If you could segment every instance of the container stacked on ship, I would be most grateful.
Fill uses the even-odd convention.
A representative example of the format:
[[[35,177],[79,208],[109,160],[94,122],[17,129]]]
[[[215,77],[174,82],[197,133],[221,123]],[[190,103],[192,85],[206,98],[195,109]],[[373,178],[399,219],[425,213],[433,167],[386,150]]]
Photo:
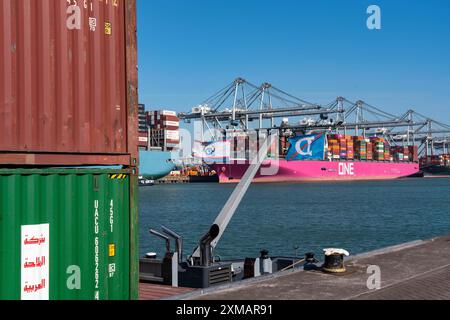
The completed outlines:
[[[274,157],[272,151],[269,152],[268,157],[254,180],[256,182],[290,182],[313,181],[376,180],[394,179],[416,175],[419,171],[417,146],[392,146],[382,137],[369,137],[334,134],[317,133],[308,135],[296,134],[289,137],[281,136],[279,148],[280,152],[278,158]],[[207,144],[203,153],[204,158],[218,174],[221,183],[238,183],[249,166],[249,159],[247,146],[259,145],[259,142],[249,141],[239,147],[233,146],[236,142],[236,138],[225,141]],[[230,155],[216,154],[211,154],[211,150],[214,152],[231,149]],[[271,173],[265,175],[263,171]],[[271,150],[277,148],[271,146]],[[220,144],[230,145],[228,147]]]

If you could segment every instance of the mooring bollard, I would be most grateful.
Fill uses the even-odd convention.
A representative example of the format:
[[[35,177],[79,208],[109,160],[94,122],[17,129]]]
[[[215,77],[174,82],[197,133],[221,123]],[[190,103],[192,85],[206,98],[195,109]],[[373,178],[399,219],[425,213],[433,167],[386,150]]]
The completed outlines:
[[[349,252],[343,249],[339,249],[332,248],[328,249],[324,249],[325,255],[325,261],[322,267],[322,270],[327,273],[344,273],[347,271],[345,267],[344,258],[345,256],[349,256]]]

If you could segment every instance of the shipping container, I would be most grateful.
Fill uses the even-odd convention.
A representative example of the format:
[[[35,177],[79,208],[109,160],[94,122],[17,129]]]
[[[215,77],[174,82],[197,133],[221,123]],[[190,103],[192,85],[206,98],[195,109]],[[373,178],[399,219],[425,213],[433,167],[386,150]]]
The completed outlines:
[[[178,140],[180,139],[180,135],[179,131],[170,130],[166,130],[165,133],[165,138],[169,140]]]
[[[162,121],[169,121],[178,122],[181,120],[176,116],[170,116],[160,115],[157,120]]]
[[[179,130],[180,124],[180,119],[176,115],[176,111],[148,111],[147,114],[147,123],[152,129],[159,130]]]
[[[419,161],[418,146],[409,146],[409,150],[411,157],[410,156],[412,162],[417,162]]]
[[[163,110],[159,110],[161,111],[157,111],[157,114],[160,116],[171,116],[176,117],[177,115],[175,111]]]
[[[179,122],[173,121],[163,121],[163,123],[162,124],[164,128],[171,128],[169,127],[179,128],[180,124]],[[170,130],[175,130],[173,129],[167,129]]]
[[[139,147],[143,148],[147,148],[148,146],[148,132],[139,132],[139,144],[138,142]]]
[[[139,131],[147,131],[148,129],[147,115],[145,109],[145,105],[143,104],[139,104],[139,115],[138,113],[139,121]]]
[[[105,1],[43,0],[35,1],[25,0],[1,0],[0,8],[0,165],[94,165],[98,164],[136,166],[138,161],[138,134],[137,63],[136,24],[136,0]]]
[[[30,169],[10,170],[0,169],[0,300],[117,300],[136,299],[138,294],[137,212],[136,201],[136,177],[131,170],[48,169],[44,170]]]

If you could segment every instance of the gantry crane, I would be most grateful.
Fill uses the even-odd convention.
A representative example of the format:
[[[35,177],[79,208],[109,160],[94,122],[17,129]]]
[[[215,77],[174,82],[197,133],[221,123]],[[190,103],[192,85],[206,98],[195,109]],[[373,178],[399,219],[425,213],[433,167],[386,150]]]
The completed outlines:
[[[280,134],[284,131],[321,131],[347,134],[351,132],[356,135],[367,136],[384,136],[391,145],[418,145],[421,155],[433,155],[438,150],[445,153],[449,151],[450,133],[450,126],[425,116],[413,110],[409,110],[404,114],[400,116],[395,115],[360,100],[353,102],[343,97],[339,97],[325,105],[309,102],[286,92],[266,82],[258,87],[242,78],[238,78],[231,83],[188,112],[179,114],[180,119],[190,123],[194,119],[202,122],[202,134],[209,131],[211,140],[221,139],[217,132],[223,133],[249,130],[264,131],[280,130]]]

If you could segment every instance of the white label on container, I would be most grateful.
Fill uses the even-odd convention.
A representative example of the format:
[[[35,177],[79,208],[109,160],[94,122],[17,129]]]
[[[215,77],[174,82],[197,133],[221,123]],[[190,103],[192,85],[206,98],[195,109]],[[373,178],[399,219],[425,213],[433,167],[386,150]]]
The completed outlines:
[[[164,124],[167,127],[179,127],[179,122],[171,121],[165,121]]]
[[[43,224],[39,225],[32,225],[22,226],[21,231],[21,300],[49,300],[49,268],[50,260],[49,256],[50,234],[50,229],[49,224]]]
[[[179,136],[179,131],[173,131],[169,130],[167,131],[166,132],[166,138],[169,140],[179,140],[180,134]]]
[[[167,116],[177,116],[176,112],[175,111],[161,110],[162,111],[158,111],[159,116],[160,115]]]

